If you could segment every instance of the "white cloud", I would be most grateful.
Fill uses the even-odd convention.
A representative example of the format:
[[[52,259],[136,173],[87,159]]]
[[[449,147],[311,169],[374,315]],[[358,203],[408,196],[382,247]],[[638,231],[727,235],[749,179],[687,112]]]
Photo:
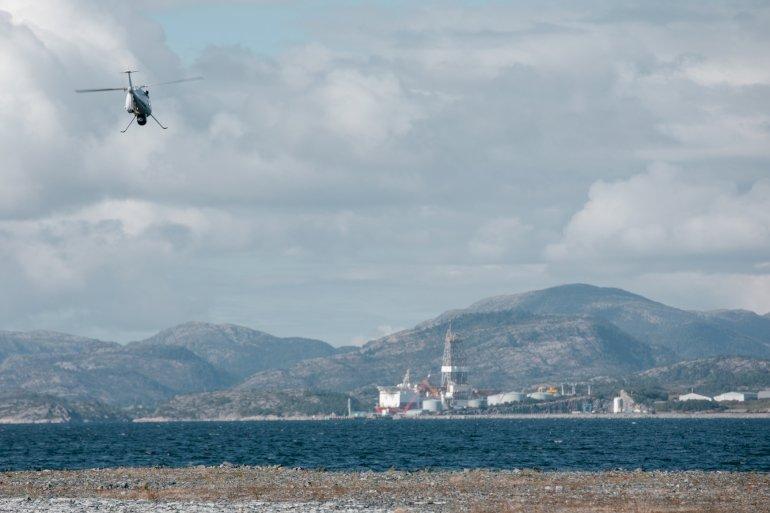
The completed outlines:
[[[394,75],[376,76],[367,76],[356,70],[342,69],[329,73],[319,91],[319,104],[323,106],[325,123],[331,131],[350,141],[363,151],[380,144],[391,138],[404,136],[408,133],[414,121],[422,116],[420,107],[408,99],[398,79]]]
[[[0,327],[46,327],[75,331],[92,326],[101,334],[146,331],[191,318],[258,324],[263,328],[346,341],[363,332],[375,336],[377,326],[403,326],[483,296],[584,279],[628,284],[654,270],[697,279],[694,261],[717,254],[721,273],[751,279],[768,248],[767,164],[770,159],[770,90],[765,77],[768,9],[761,6],[681,6],[664,11],[606,6],[424,3],[406,6],[333,4],[324,18],[307,23],[306,41],[269,57],[243,47],[210,46],[186,70],[167,43],[161,26],[144,15],[158,3],[85,0],[0,0],[0,155],[0,279]],[[122,85],[124,67],[140,69],[139,80],[147,83],[202,73],[205,82],[152,89],[154,111],[171,129],[134,126],[125,136],[118,132],[128,121],[121,94],[74,95],[74,88]],[[678,163],[676,170],[658,166],[640,173],[654,157]],[[590,274],[591,259],[604,259],[600,274]],[[167,0],[164,9],[183,4]],[[299,323],[312,314],[312,326]]]
[[[754,273],[712,273],[688,271],[664,273],[645,273],[627,284],[639,292],[675,305],[686,304],[691,308],[710,309],[731,309],[738,308],[763,313],[770,313],[770,274]]]
[[[117,274],[133,268],[140,273],[152,268],[153,262],[172,260],[181,252],[205,245],[216,245],[219,231],[234,234],[241,230],[238,221],[221,212],[188,208],[175,208],[134,200],[103,201],[68,214],[37,219],[0,221],[0,236],[3,240],[0,256],[8,267],[21,270],[28,280],[40,290],[57,293],[89,286],[98,286],[98,282],[88,283],[102,278],[98,270],[111,267]],[[119,265],[126,265],[126,270],[120,270]]]
[[[526,225],[518,218],[500,218],[485,222],[478,230],[469,243],[469,249],[472,254],[482,259],[496,261],[502,258],[515,259],[517,251],[529,249],[526,238],[532,231],[532,226]]]
[[[702,256],[752,252],[758,257],[770,249],[770,179],[757,180],[746,190],[740,190],[735,183],[729,180],[701,177],[658,163],[647,172],[627,179],[613,182],[600,181],[591,186],[588,200],[581,210],[573,216],[565,228],[562,240],[547,247],[546,254],[552,260],[587,259],[610,259],[625,256],[633,258],[649,258],[657,256]]]

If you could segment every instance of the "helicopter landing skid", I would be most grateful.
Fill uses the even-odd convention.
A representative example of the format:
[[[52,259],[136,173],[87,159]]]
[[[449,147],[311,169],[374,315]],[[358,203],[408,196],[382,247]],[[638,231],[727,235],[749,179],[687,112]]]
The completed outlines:
[[[133,123],[136,118],[134,115],[129,123],[125,128],[126,129],[121,130],[121,133],[125,133]]]

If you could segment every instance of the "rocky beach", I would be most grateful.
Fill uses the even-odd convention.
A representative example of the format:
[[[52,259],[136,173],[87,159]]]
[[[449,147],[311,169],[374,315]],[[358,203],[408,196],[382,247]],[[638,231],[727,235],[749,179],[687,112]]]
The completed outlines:
[[[516,512],[520,511],[557,513],[588,512],[765,512],[770,500],[770,474],[762,472],[656,472],[634,471],[590,472],[541,472],[533,470],[506,470],[343,472],[276,467],[244,467],[225,464],[217,467],[163,468],[129,468],[64,471],[6,472],[0,475],[0,512],[58,512],[94,511],[119,513],[137,512],[313,512]]]

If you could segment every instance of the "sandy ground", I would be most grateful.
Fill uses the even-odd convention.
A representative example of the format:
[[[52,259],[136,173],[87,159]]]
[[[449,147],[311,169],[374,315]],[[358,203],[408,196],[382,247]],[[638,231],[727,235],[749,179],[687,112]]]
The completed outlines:
[[[399,512],[547,512],[551,513],[600,512],[626,513],[673,512],[711,513],[720,512],[770,513],[770,473],[690,472],[557,472],[472,470],[468,471],[370,472],[331,472],[273,467],[242,467],[222,466],[213,468],[159,469],[150,468],[71,471],[10,472],[0,474],[0,512],[67,512],[96,511],[113,513],[178,512],[200,513],[241,512]]]

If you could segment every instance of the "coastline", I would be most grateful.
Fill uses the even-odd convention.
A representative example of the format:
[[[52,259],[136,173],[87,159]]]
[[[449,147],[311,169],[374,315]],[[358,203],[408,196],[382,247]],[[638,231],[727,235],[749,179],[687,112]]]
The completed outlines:
[[[770,412],[734,412],[700,413],[691,413],[624,414],[600,413],[593,414],[579,413],[567,414],[563,413],[543,414],[457,414],[381,417],[377,416],[365,417],[330,416],[259,416],[208,418],[188,418],[144,417],[121,421],[79,421],[78,424],[109,423],[127,423],[226,422],[266,422],[289,421],[334,421],[347,420],[351,421],[372,420],[404,420],[413,421],[496,419],[527,420],[570,419],[576,420],[599,419],[630,420],[661,419],[770,419]],[[5,417],[0,419],[0,425],[65,425],[73,423],[60,419],[22,419]]]
[[[237,511],[288,512],[301,511],[324,513],[328,511],[413,513],[420,512],[468,511],[476,513],[526,511],[555,513],[600,512],[628,513],[641,511],[670,512],[757,512],[770,502],[770,472],[653,471],[543,472],[532,470],[387,471],[373,472],[307,470],[278,467],[244,467],[222,465],[218,467],[162,468],[125,468],[70,471],[0,472],[0,511],[44,511],[69,512],[86,510],[148,512],[164,511],[211,512]]]
[[[330,421],[347,420],[351,421],[374,420],[406,420],[410,421],[443,420],[505,419],[521,420],[526,419],[573,419],[577,420],[598,419],[634,420],[639,419],[770,419],[770,412],[719,412],[717,413],[670,413],[648,414],[617,414],[607,413],[587,414],[583,413],[569,414],[556,413],[552,414],[454,414],[382,417],[378,416],[364,417],[330,416],[292,416],[288,417],[272,416],[234,417],[195,419],[182,419],[158,417],[133,419],[129,422],[140,423],[206,422],[241,422],[286,421]]]

